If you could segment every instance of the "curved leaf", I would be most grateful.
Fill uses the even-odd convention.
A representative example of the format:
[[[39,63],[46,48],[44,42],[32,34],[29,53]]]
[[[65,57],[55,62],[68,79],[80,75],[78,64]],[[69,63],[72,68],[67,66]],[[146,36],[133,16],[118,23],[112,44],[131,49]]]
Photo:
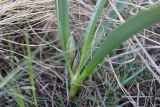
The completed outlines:
[[[75,80],[72,84],[71,86],[70,93],[70,97],[73,97],[77,91],[78,87],[78,85],[90,75],[96,67],[106,56],[107,55],[111,53],[113,49],[114,49],[119,46],[123,42],[134,35],[135,34],[143,30],[143,29],[148,27],[160,21],[160,14],[159,12],[160,8],[160,4],[156,5],[155,5],[151,8],[145,11],[140,12],[140,13],[135,16],[129,18],[128,20],[113,31],[111,32],[103,42],[90,61],[86,66],[82,72],[82,74],[77,78]]]

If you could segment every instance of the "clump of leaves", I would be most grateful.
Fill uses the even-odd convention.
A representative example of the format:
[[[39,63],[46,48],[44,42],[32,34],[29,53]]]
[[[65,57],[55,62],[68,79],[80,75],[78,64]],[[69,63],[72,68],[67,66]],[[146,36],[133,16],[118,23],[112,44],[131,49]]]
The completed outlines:
[[[56,0],[56,14],[58,23],[58,27],[64,58],[69,72],[71,81],[70,90],[69,94],[70,98],[74,97],[77,91],[79,86],[88,76],[92,74],[93,71],[99,63],[101,63],[106,56],[112,52],[112,50],[121,45],[121,43],[131,37],[135,34],[157,22],[160,21],[160,16],[159,12],[160,8],[160,4],[153,5],[152,7],[146,10],[141,12],[134,16],[133,16],[126,20],[126,22],[122,24],[107,35],[107,38],[101,43],[100,47],[96,50],[92,56],[92,59],[90,59],[91,51],[91,46],[93,37],[92,36],[94,33],[96,26],[96,24],[104,6],[107,0],[98,0],[96,4],[95,9],[90,19],[82,44],[81,49],[77,49],[76,45],[74,41],[74,38],[70,36],[69,25],[68,5],[68,1],[66,0]]]

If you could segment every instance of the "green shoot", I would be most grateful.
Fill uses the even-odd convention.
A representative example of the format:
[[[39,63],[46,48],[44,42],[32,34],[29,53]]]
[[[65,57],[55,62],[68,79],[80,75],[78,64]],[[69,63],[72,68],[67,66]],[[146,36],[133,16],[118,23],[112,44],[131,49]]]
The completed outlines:
[[[26,46],[27,53],[28,59],[27,61],[28,65],[28,71],[29,77],[31,84],[31,85],[33,89],[32,90],[32,94],[34,99],[34,103],[36,107],[38,107],[37,99],[35,89],[35,82],[34,77],[35,79],[33,71],[32,58],[32,54],[29,44],[29,39],[28,38],[29,36],[26,32],[25,34],[25,41],[27,45]]]
[[[102,12],[103,7],[107,0],[98,0],[95,9],[95,11],[91,17],[91,19],[87,28],[87,30],[83,40],[82,47],[81,46],[80,61],[78,67],[75,69],[75,66],[74,69],[77,71],[72,71],[73,67],[73,65],[69,62],[73,59],[69,59],[69,55],[65,54],[64,54],[64,58],[66,62],[67,66],[69,70],[71,81],[70,91],[69,94],[70,98],[74,97],[77,92],[78,88],[85,79],[90,75],[91,75],[94,70],[98,64],[102,62],[105,57],[110,54],[113,50],[119,46],[125,41],[134,35],[146,28],[160,21],[160,16],[159,12],[160,8],[160,4],[155,5],[147,10],[141,12],[136,15],[129,18],[126,22],[122,24],[110,33],[108,34],[106,39],[101,43],[99,48],[95,51],[92,57],[92,59],[88,59],[90,58],[90,49],[93,38],[92,35],[94,34],[97,22],[101,12]],[[56,0],[56,8],[58,24],[58,27],[60,35],[62,48],[64,53],[68,53],[66,48],[67,44],[68,37],[69,39],[69,30],[67,4],[67,0]],[[75,74],[73,73],[76,72]]]
[[[56,10],[57,22],[59,23],[57,23],[60,36],[60,39],[62,46],[64,58],[66,62],[66,66],[67,65],[71,80],[73,77],[73,73],[71,68],[70,61],[69,57],[67,53],[67,45],[69,37],[69,25],[68,18],[69,20],[68,9],[68,4],[67,0],[55,0]]]
[[[103,8],[103,7],[107,0],[98,0],[96,5],[95,8],[94,12],[91,17],[88,27],[86,33],[84,37],[83,45],[82,46],[81,53],[82,57],[81,55],[80,66],[82,64],[89,53],[88,52],[89,49],[92,42],[92,38],[94,31],[96,27],[96,22],[97,22]]]

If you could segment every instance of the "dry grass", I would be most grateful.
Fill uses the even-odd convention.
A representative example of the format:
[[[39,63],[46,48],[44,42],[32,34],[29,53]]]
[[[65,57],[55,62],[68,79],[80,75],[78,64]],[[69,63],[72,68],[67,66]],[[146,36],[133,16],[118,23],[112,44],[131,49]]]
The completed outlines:
[[[134,105],[138,107],[143,106],[145,107],[160,106],[160,58],[159,51],[160,53],[160,25],[156,24],[150,28],[145,30],[133,38],[126,42],[120,47],[114,51],[112,55],[106,58],[103,63],[98,66],[95,73],[84,83],[75,99],[68,99],[67,94],[68,87],[67,82],[69,82],[65,70],[64,61],[61,52],[57,30],[53,0],[0,0],[0,29],[1,33],[0,38],[0,76],[5,77],[12,71],[17,71],[17,74],[12,77],[4,86],[0,88],[0,107],[6,106],[11,107],[17,107],[15,99],[15,95],[12,94],[13,90],[18,87],[21,91],[20,95],[24,97],[26,107],[34,107],[28,100],[32,101],[32,96],[30,93],[31,86],[28,77],[26,59],[28,59],[24,51],[26,45],[24,41],[24,32],[29,33],[30,46],[32,50],[32,57],[34,73],[36,78],[36,91],[39,107],[64,106],[98,106],[113,106],[120,105],[125,107]],[[125,22],[126,17],[133,15],[138,11],[142,9],[147,9],[147,7],[143,6],[144,0],[133,0],[129,2],[119,1],[118,2],[127,6],[121,13],[115,5],[117,0],[110,0],[104,9],[103,14],[96,26],[103,26],[108,32],[114,28],[119,24]],[[71,33],[76,39],[79,44],[81,44],[81,35],[84,32],[89,20],[89,18],[92,13],[95,4],[89,0],[70,0],[70,23]],[[124,85],[124,81],[140,70],[142,72]],[[117,16],[116,18],[109,17],[108,14],[111,8],[114,10]],[[148,4],[150,5],[156,2],[156,0],[149,0]],[[95,42],[97,38],[95,34],[94,40]],[[113,24],[106,25],[108,22]],[[105,38],[104,34],[103,38]]]

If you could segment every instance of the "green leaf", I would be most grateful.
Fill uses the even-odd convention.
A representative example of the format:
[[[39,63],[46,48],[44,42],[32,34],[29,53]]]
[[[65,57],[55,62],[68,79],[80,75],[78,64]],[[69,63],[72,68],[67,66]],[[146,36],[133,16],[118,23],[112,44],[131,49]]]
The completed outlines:
[[[121,45],[121,43],[133,36],[135,34],[152,25],[160,21],[160,14],[159,12],[160,8],[160,4],[156,5],[155,5],[151,8],[147,10],[141,12],[135,16],[131,17],[124,23],[111,32],[103,42],[99,48],[95,53],[90,61],[86,66],[79,77],[74,80],[71,86],[70,93],[70,97],[73,97],[77,91],[78,89],[78,87],[82,81],[86,79],[93,71],[100,62],[102,62],[105,57],[112,52],[112,50]]]
[[[92,36],[96,27],[96,23],[102,11],[102,9],[105,4],[107,0],[98,0],[96,5],[95,8],[94,12],[91,17],[89,24],[87,28],[86,35],[85,33],[84,39],[82,44],[81,55],[80,66],[82,64],[86,57],[87,55],[88,57],[88,54],[90,49],[89,49],[91,45],[92,41]]]
[[[60,36],[61,43],[63,52],[63,54],[66,64],[67,65],[71,80],[73,77],[73,73],[72,71],[70,61],[71,63],[69,56],[67,52],[67,44],[69,37],[69,22],[68,7],[68,0],[55,0],[56,9],[56,13],[57,21],[59,23],[57,23]]]
[[[60,38],[63,50],[66,50],[66,46],[68,41],[69,35],[69,22],[68,7],[68,0],[55,0],[56,10],[57,21],[58,23],[57,22],[59,32],[60,34]]]
[[[31,83],[31,85],[33,89],[32,88],[32,93],[34,101],[35,106],[38,107],[37,99],[36,95],[35,84],[35,78],[33,70],[34,72],[33,68],[32,59],[32,54],[31,49],[29,43],[30,45],[29,41],[28,37],[29,39],[29,37],[28,33],[24,32],[26,45],[26,51],[28,59],[27,61],[28,69],[29,79]]]

